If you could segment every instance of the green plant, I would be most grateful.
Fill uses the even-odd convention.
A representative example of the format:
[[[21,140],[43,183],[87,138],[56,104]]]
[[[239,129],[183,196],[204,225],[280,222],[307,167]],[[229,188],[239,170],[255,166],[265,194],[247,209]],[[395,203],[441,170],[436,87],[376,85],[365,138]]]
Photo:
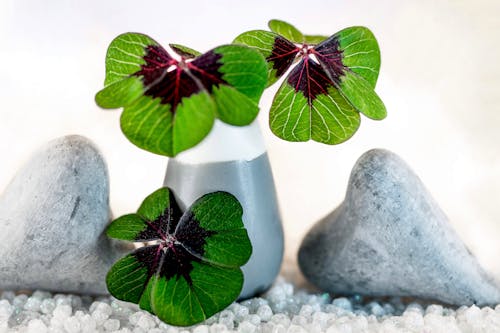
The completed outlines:
[[[243,274],[240,267],[246,263],[250,257],[252,248],[242,221],[243,210],[237,199],[227,192],[216,192],[204,195],[182,214],[172,192],[167,188],[161,188],[147,197],[140,206],[136,214],[125,215],[113,221],[107,229],[107,235],[112,238],[136,242],[151,242],[146,246],[140,247],[130,254],[116,262],[109,272],[106,280],[109,292],[116,298],[138,304],[141,308],[154,314],[167,323],[182,326],[188,326],[202,321],[225,308],[237,298],[243,285]]]
[[[344,142],[352,136],[360,126],[360,112],[370,118],[378,120],[386,118],[386,110],[384,104],[373,90],[377,81],[380,65],[380,54],[377,41],[369,29],[362,27],[352,27],[344,29],[330,37],[305,35],[293,26],[283,21],[273,20],[268,23],[272,31],[256,30],[243,33],[236,38],[234,42],[252,47],[263,55],[268,63],[268,85],[272,84],[291,69],[274,98],[270,111],[269,119],[272,132],[277,136],[287,141],[304,141],[313,140],[328,144],[336,144]],[[297,66],[290,68],[297,62]]]
[[[376,39],[366,27],[353,27],[342,30],[330,37],[303,34],[293,26],[283,21],[273,20],[268,23],[272,31],[254,30],[239,35],[232,45],[219,46],[203,54],[183,45],[171,44],[169,52],[148,36],[136,33],[122,34],[113,40],[107,51],[105,88],[96,94],[96,101],[101,107],[110,109],[123,107],[120,126],[126,137],[140,148],[162,155],[173,156],[198,144],[210,131],[216,118],[230,125],[243,126],[250,124],[257,116],[259,100],[266,86],[270,86],[290,70],[275,97],[270,110],[270,129],[280,138],[291,141],[313,140],[328,144],[338,144],[350,138],[360,126],[360,112],[372,119],[383,119],[386,115],[385,106],[374,91],[380,66],[380,53]],[[200,322],[226,307],[238,297],[244,281],[240,267],[248,261],[251,253],[251,245],[241,220],[243,208],[231,194],[223,192],[209,193],[198,200],[182,214],[170,189],[162,188],[146,198],[136,213],[123,216],[112,222],[107,231],[109,237],[147,244],[117,262],[108,273],[107,283],[110,293],[119,299],[135,303],[170,324],[187,326]]]
[[[174,52],[169,53],[155,41],[146,35],[135,33],[125,33],[114,39],[109,46],[106,57],[106,71],[105,88],[96,94],[96,103],[103,108],[124,108],[121,118],[121,128],[126,137],[137,146],[154,153],[169,156],[173,156],[196,145],[211,131],[215,117],[231,125],[241,126],[250,124],[258,114],[258,102],[266,84],[266,62],[259,53],[247,47],[235,45],[225,45],[217,47],[203,54],[181,45],[175,44],[169,45]]]

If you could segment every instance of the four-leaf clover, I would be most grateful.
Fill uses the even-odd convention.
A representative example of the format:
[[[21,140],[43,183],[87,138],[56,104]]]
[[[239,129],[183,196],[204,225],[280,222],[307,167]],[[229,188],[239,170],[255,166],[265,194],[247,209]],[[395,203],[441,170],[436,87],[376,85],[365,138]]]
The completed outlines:
[[[278,91],[271,106],[269,119],[271,131],[277,136],[288,141],[305,141],[312,140],[328,144],[338,144],[347,140],[354,134],[360,125],[360,112],[371,119],[380,120],[386,117],[386,110],[384,104],[373,90],[377,81],[380,65],[380,53],[377,42],[370,30],[364,27],[352,27],[344,29],[330,37],[304,35],[292,25],[282,21],[273,20],[268,23],[272,31],[256,30],[246,32],[238,36],[234,42],[252,47],[261,53],[268,61],[268,85],[272,84],[291,69]],[[296,66],[291,68],[297,62]]]
[[[146,246],[140,247],[114,264],[108,273],[106,281],[109,292],[118,299],[138,304],[141,308],[154,314],[167,323],[179,326],[189,326],[202,321],[227,307],[238,297],[243,285],[243,274],[240,268],[250,258],[252,247],[242,220],[242,207],[234,196],[225,192],[206,193],[182,214],[171,190],[167,188],[161,188],[150,195],[144,200],[136,214],[125,215],[112,222],[106,231],[109,237],[136,242],[148,242]]]
[[[121,118],[121,128],[128,139],[140,148],[162,155],[173,156],[196,145],[209,133],[216,117],[231,125],[241,126],[250,124],[259,112],[258,103],[266,84],[266,62],[260,54],[250,48],[239,45],[225,45],[217,47],[203,54],[181,45],[171,44],[169,52],[148,36],[136,33],[126,33],[115,38],[109,46],[106,58],[106,71],[105,88],[96,95],[96,102],[103,108],[124,108]]]

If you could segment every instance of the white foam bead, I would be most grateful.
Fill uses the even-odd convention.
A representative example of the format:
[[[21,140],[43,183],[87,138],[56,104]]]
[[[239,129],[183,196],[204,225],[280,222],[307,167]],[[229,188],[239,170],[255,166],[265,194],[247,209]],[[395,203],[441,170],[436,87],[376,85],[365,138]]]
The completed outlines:
[[[44,299],[41,304],[40,307],[41,312],[45,314],[48,314],[53,312],[56,306],[55,300],[52,298],[46,298],[48,299]]]
[[[40,319],[34,319],[30,321],[27,326],[27,333],[45,333],[49,330],[48,329],[44,322]]]
[[[270,306],[266,304],[260,306],[257,311],[257,315],[261,318],[262,321],[269,321],[271,318],[273,314],[273,312]]]
[[[301,290],[294,294],[286,291],[290,289],[286,281],[280,280],[269,292],[260,298],[250,299],[240,303],[235,303],[210,320],[188,328],[178,328],[162,323],[155,317],[133,305],[108,298],[101,298],[93,303],[91,299],[82,303],[82,307],[75,311],[68,303],[68,299],[74,303],[77,296],[67,295],[43,296],[39,293],[28,298],[15,296],[4,293],[0,297],[0,332],[19,333],[70,333],[74,332],[89,333],[101,332],[134,333],[189,333],[226,333],[233,332],[256,333],[279,333],[362,332],[366,333],[435,332],[500,332],[500,307],[461,307],[455,311],[439,305],[430,305],[424,310],[419,303],[405,304],[395,298],[394,304],[379,300],[368,303],[362,303],[354,298],[337,298],[326,305],[324,298],[307,294]],[[273,312],[273,304],[269,298],[288,293],[281,303],[283,313]],[[389,311],[393,307],[403,308],[399,316]],[[386,311],[385,315],[377,317],[374,312],[380,308]],[[7,298],[12,300],[17,297],[16,305],[24,304],[22,307],[14,307]],[[38,307],[30,305],[32,298],[41,301]],[[98,317],[109,316],[106,320],[99,322],[95,320],[96,313]],[[355,312],[343,309],[338,306],[354,309]],[[55,307],[56,301],[60,303]]]
[[[120,321],[117,319],[108,319],[104,322],[103,326],[106,331],[115,331],[119,329],[120,327]]]
[[[53,312],[54,319],[55,318],[64,318],[70,316],[72,312],[72,309],[70,305],[64,304],[59,304],[61,305],[57,305]]]
[[[69,317],[65,318],[64,323],[63,325],[65,330],[69,333],[79,333],[81,330],[81,326],[79,321],[76,317],[72,316],[73,317]]]
[[[193,333],[209,333],[209,327],[206,325],[200,325],[198,326],[193,329]]]
[[[137,326],[147,331],[152,328],[156,326],[156,324],[152,316],[147,313],[143,313],[143,314],[139,319],[137,323]]]
[[[238,332],[241,333],[253,333],[257,330],[257,326],[247,321],[244,321],[240,323],[238,327]]]
[[[39,311],[42,301],[40,298],[34,297],[33,296],[29,298],[28,299],[24,305],[24,309],[30,311]]]

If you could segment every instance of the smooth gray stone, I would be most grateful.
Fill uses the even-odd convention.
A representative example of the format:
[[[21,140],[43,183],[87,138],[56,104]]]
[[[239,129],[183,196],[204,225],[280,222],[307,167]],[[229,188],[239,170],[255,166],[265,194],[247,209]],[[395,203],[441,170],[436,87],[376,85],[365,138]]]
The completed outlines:
[[[88,139],[78,136],[68,136],[51,141],[34,155],[17,174],[0,198],[0,289],[41,289],[59,292],[69,292],[91,294],[107,294],[105,283],[105,276],[118,254],[103,232],[110,220],[110,211],[108,202],[109,190],[107,167],[101,155],[96,148]]]
[[[244,211],[243,220],[253,247],[252,255],[247,264],[242,267],[244,275],[244,285],[239,299],[251,297],[269,288],[274,281],[279,272],[283,256],[284,244],[283,233],[272,174],[267,154],[265,153],[252,160],[244,161],[217,162],[198,164],[190,164],[182,163],[175,159],[169,160],[164,184],[172,189],[183,210],[197,199],[205,194],[216,191],[225,191],[234,195],[241,203]]]
[[[302,272],[313,284],[326,291],[338,294],[357,294],[379,296],[410,296],[441,301],[448,304],[467,305],[474,303],[481,305],[496,304],[500,302],[500,287],[480,266],[450,225],[445,215],[417,177],[403,160],[393,153],[383,150],[371,150],[363,155],[357,162],[352,171],[345,200],[340,206],[316,225],[306,236],[299,251],[299,262]]]

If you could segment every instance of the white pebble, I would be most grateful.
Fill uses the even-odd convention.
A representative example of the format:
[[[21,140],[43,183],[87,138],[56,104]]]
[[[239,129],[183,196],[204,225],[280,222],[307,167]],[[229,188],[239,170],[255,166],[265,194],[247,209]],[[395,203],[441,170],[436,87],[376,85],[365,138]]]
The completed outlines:
[[[200,325],[196,327],[195,327],[192,332],[195,333],[209,333],[209,326],[205,325]]]
[[[385,303],[383,306],[384,311],[386,315],[391,315],[395,313],[395,307],[392,305],[388,303]]]
[[[55,303],[56,301],[56,306],[59,305],[67,305],[71,306],[71,295],[60,294],[56,294],[54,297]]]
[[[152,328],[154,329],[150,329],[147,333],[165,333],[165,331],[159,328]]]
[[[291,323],[295,325],[306,326],[308,322],[308,320],[305,316],[301,315],[296,315],[292,317]]]
[[[253,324],[247,321],[244,321],[240,323],[238,327],[238,332],[241,333],[253,333],[255,332],[257,328],[256,325]]]
[[[46,298],[51,298],[51,293],[49,292],[37,290],[35,291],[34,291],[31,297],[37,298],[41,300],[48,299]]]
[[[97,325],[101,325],[109,318],[113,311],[112,310],[111,306],[105,303],[101,302],[94,302],[91,306],[91,310],[92,318],[96,321]]]
[[[412,330],[417,330],[415,331],[421,330],[421,329],[424,325],[424,318],[421,313],[420,313],[416,311],[405,311],[403,314],[405,325]],[[429,316],[427,320],[429,321]]]
[[[41,291],[34,292],[30,297],[3,291],[0,296],[0,333],[177,333],[228,333],[232,332],[251,333],[354,333],[358,332],[369,333],[436,332],[458,333],[465,332],[500,332],[500,305],[492,307],[463,306],[457,309],[435,304],[424,307],[417,302],[406,305],[400,297],[382,301],[375,299],[365,300],[359,296],[337,298],[330,301],[330,297],[325,294],[310,294],[302,290],[295,290],[291,284],[279,279],[268,293],[261,297],[234,303],[226,309],[204,322],[190,328],[174,327],[162,322],[150,313],[140,310],[137,305],[116,300],[110,297],[93,298],[89,296],[81,296],[60,294],[54,295]]]
[[[28,299],[24,305],[24,309],[30,311],[39,311],[42,302],[41,298],[35,297],[31,296],[33,297],[28,298]]]
[[[41,304],[40,307],[41,312],[45,314],[49,314],[53,312],[56,306],[55,300],[51,298],[46,298],[48,299],[44,299]]]
[[[128,328],[123,328],[119,330],[115,333],[132,333],[132,330]]]
[[[271,318],[273,314],[273,312],[270,306],[266,304],[267,305],[261,305],[258,309],[256,314],[260,317],[262,321],[269,321]]]
[[[75,317],[69,317],[65,319],[64,324],[64,329],[69,333],[79,333],[81,330],[81,326],[79,320]]]
[[[252,324],[258,326],[260,324],[261,320],[261,319],[258,315],[254,314],[250,314],[244,319]]]
[[[129,316],[129,321],[133,326],[137,326],[136,325],[143,313],[141,312],[143,311],[138,311]]]
[[[64,304],[59,304],[61,305],[57,305],[53,312],[53,316],[57,318],[63,318],[68,317],[71,315],[72,311],[72,309],[70,305]]]
[[[46,333],[48,330],[47,326],[45,324],[42,320],[38,319],[32,319],[28,324],[27,329],[27,333]]]
[[[477,321],[481,318],[481,311],[476,305],[472,305],[472,306],[465,310],[465,317],[468,322],[472,322]]]
[[[146,333],[147,331],[140,327],[135,327],[132,332],[135,333]]]
[[[269,332],[278,333],[284,333],[288,330],[287,329],[284,325],[278,324],[271,326],[271,331]]]
[[[222,324],[217,323],[210,325],[210,333],[225,333],[229,332],[226,326]],[[177,332],[170,332],[170,331],[166,333],[179,333]]]
[[[427,307],[425,312],[426,314],[431,313],[439,315],[442,315],[443,313],[443,306],[441,305],[436,304],[432,304]]]
[[[301,307],[299,314],[305,317],[307,317],[311,316],[314,311],[314,309],[312,305],[306,304]]]
[[[24,305],[28,299],[28,296],[24,294],[19,295],[15,296],[12,302],[13,306],[17,308],[23,308],[24,306]]]
[[[219,324],[225,325],[225,326],[228,330],[232,330],[234,328],[234,324],[235,316],[233,312],[228,310],[224,310],[220,312],[219,317]]]
[[[352,304],[347,298],[341,297],[343,298],[337,298],[332,301],[332,305],[336,307],[347,311],[352,311],[353,309]]]
[[[104,322],[103,327],[108,331],[115,331],[119,329],[120,327],[120,321],[117,319],[108,319]]]
[[[290,321],[291,321],[288,315],[281,313],[277,314],[274,314],[271,319],[272,322],[276,324],[280,324],[284,326],[284,327],[288,327],[290,325]]]
[[[290,325],[287,331],[287,333],[308,333],[308,331],[302,326],[293,324],[291,325]]]
[[[156,326],[156,324],[152,316],[147,313],[143,313],[143,314],[139,319],[137,323],[137,326],[147,331],[152,328]]]
[[[233,312],[235,316],[235,319],[239,321],[243,321],[249,314],[249,310],[248,308],[237,303],[234,303],[233,306]]]
[[[97,324],[93,317],[87,313],[86,313],[78,320],[80,321],[82,333],[90,333],[95,332],[97,325]]]
[[[9,301],[5,299],[1,300],[0,301],[0,321],[7,321],[14,311],[15,309],[15,307],[9,303]]]
[[[381,317],[385,315],[385,312],[383,307],[377,302],[370,302],[366,307],[368,310],[368,312],[378,317]]]

